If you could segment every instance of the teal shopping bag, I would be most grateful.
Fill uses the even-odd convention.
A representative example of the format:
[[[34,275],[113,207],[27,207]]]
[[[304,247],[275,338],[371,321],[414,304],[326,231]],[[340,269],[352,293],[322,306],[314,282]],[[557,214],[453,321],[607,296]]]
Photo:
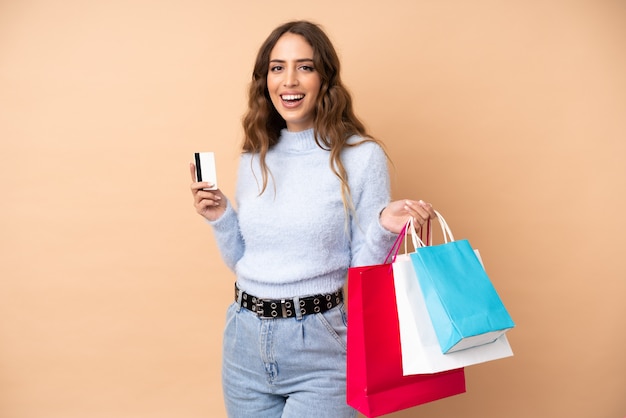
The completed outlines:
[[[455,241],[447,224],[441,215],[437,213],[444,235],[445,244],[419,247],[410,255],[429,315],[443,353],[449,353],[493,342],[508,330],[514,327],[514,323],[491,282],[475,251],[467,240]]]

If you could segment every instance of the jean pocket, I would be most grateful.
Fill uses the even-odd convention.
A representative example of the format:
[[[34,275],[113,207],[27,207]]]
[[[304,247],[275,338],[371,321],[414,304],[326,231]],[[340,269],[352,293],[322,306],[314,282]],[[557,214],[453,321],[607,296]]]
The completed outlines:
[[[342,303],[334,308],[322,313],[315,314],[315,316],[323,325],[333,339],[337,341],[342,349],[346,351],[347,345],[347,316],[344,303]]]

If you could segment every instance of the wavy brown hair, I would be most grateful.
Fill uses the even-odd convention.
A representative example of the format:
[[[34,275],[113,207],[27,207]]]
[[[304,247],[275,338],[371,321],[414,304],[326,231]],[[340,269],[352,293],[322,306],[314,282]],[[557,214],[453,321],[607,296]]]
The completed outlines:
[[[259,154],[262,173],[262,184],[261,193],[265,192],[270,174],[265,160],[268,150],[278,142],[281,130],[286,127],[286,122],[275,109],[271,101],[267,86],[267,79],[271,51],[282,36],[287,33],[299,34],[310,44],[314,52],[313,59],[315,69],[321,78],[321,85],[315,108],[314,123],[314,137],[318,146],[330,152],[330,168],[340,180],[343,205],[347,214],[353,210],[353,205],[346,171],[340,157],[342,149],[368,141],[383,145],[368,134],[364,125],[354,114],[351,95],[341,82],[339,58],[329,38],[319,26],[307,21],[292,21],[279,26],[272,32],[259,49],[254,66],[249,92],[248,110],[243,119],[244,136],[243,151]],[[347,140],[354,135],[359,135],[364,139],[358,143],[348,144]]]

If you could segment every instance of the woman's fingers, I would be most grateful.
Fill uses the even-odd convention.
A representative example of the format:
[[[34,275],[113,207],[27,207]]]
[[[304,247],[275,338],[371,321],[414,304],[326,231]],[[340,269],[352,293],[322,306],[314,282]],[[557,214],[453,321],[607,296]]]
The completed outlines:
[[[420,225],[422,225],[427,221],[435,216],[435,214],[431,204],[425,202],[421,200],[420,201],[406,200],[405,203],[405,208],[410,216]]]
[[[195,199],[198,204],[202,203],[206,206],[218,206],[221,199],[221,196],[213,192],[203,190],[199,190],[195,195]]]
[[[192,182],[190,187],[193,194],[199,190],[212,188],[213,184],[212,183],[204,182],[198,182],[196,181],[195,172],[195,165],[192,163],[190,163],[190,171]]]

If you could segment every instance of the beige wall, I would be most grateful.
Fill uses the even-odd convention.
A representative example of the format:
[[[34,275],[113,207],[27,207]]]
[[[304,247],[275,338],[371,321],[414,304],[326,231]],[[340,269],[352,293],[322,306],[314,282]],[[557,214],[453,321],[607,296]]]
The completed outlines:
[[[626,5],[620,0],[524,1],[417,1],[217,2],[190,0],[0,0],[0,334],[0,418],[118,418],[223,417],[219,369],[223,314],[232,297],[232,275],[222,264],[209,230],[192,209],[187,165],[194,150],[215,150],[222,189],[232,196],[247,81],[256,49],[271,29],[289,18],[310,18],[324,24],[344,60],[344,79],[354,94],[358,111],[374,135],[386,142],[394,164],[394,196],[429,199],[445,215],[458,238],[467,238],[480,249],[489,272],[518,326],[509,335],[516,357],[467,368],[467,394],[392,415],[399,417],[622,417],[626,416],[625,304],[626,258],[624,251],[626,168]]]

